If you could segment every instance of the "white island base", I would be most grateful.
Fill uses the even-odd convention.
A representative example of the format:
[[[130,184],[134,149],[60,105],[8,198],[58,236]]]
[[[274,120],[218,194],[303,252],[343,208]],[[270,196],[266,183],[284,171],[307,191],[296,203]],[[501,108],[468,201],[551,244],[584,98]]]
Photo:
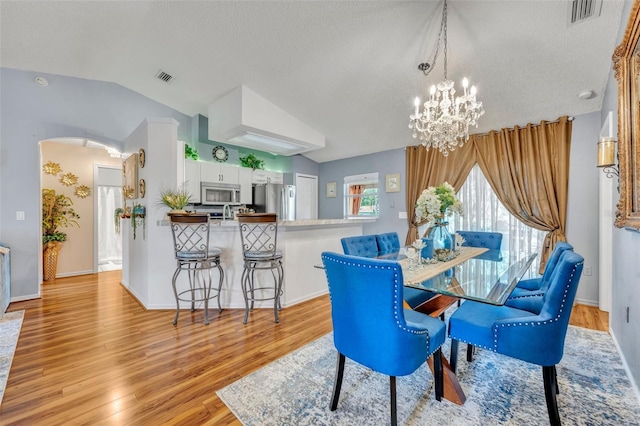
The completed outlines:
[[[285,221],[278,224],[278,246],[283,252],[284,273],[283,292],[281,299],[282,306],[287,307],[327,293],[328,289],[324,270],[313,267],[321,264],[321,252],[328,251],[342,253],[341,238],[362,235],[363,221],[334,219],[327,220]],[[147,241],[135,241],[129,256],[131,263],[123,269],[123,285],[148,309],[175,309],[176,305],[171,282],[176,266],[172,245],[171,231],[167,221],[159,221],[151,226],[157,227],[157,242],[147,250],[136,250],[136,246],[151,243]],[[243,269],[239,224],[228,220],[225,224],[211,225],[210,246],[222,249],[221,261],[225,275],[221,295],[222,308],[246,308],[240,282]],[[274,280],[269,271],[257,271],[256,282],[264,282],[271,286]],[[254,308],[273,308],[273,300],[255,302]],[[179,286],[187,289],[188,283],[187,276],[183,271],[179,278]],[[140,255],[148,251],[156,254],[148,259],[140,259]],[[217,302],[213,299],[210,303],[211,316],[217,309]],[[217,286],[218,274],[216,269],[213,269],[213,285]],[[190,309],[190,304],[181,301],[181,309]]]

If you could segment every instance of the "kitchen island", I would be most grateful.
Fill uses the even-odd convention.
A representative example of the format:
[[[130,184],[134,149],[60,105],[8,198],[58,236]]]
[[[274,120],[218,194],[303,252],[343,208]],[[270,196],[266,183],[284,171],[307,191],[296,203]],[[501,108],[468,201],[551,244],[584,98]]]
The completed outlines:
[[[362,235],[363,224],[368,220],[321,219],[317,220],[281,221],[278,226],[278,248],[283,250],[284,278],[281,302],[284,308],[327,293],[328,289],[324,271],[313,267],[321,262],[321,252],[326,251],[342,252],[340,239],[344,237]],[[171,283],[176,264],[174,258],[171,230],[167,220],[162,220],[150,225],[157,228],[155,243],[147,241],[136,241],[135,245],[151,243],[155,256],[137,260],[134,252],[128,267],[123,268],[123,285],[148,309],[175,309],[175,300]],[[211,220],[210,246],[222,249],[221,263],[225,273],[221,296],[222,308],[245,308],[240,282],[243,268],[240,232],[238,222],[229,220],[225,221]],[[255,308],[273,308],[273,301],[256,302]],[[262,271],[259,280],[274,280],[268,271]],[[187,276],[183,273],[179,278],[179,285],[187,286]],[[217,281],[217,273],[213,271],[214,286]],[[188,309],[188,304],[184,303],[181,308]]]

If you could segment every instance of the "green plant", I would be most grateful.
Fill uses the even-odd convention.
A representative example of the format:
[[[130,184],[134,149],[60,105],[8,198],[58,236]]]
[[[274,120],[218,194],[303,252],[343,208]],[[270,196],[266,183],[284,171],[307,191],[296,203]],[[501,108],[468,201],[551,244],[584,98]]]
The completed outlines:
[[[160,197],[159,204],[166,206],[173,210],[180,210],[190,203],[191,195],[182,185],[179,189],[162,189],[160,192]]]
[[[263,169],[264,167],[264,161],[259,159],[252,153],[244,157],[239,157],[239,161],[240,161],[242,167],[246,167],[251,168],[254,170],[259,169]]]
[[[121,218],[124,212],[124,209],[119,207],[115,209],[114,214],[114,220],[115,230],[118,235],[120,233],[121,225]]]
[[[71,226],[79,226],[77,219],[81,217],[72,209],[73,202],[70,197],[63,194],[56,194],[55,190],[49,189],[42,189],[42,221],[43,243],[54,242],[61,242],[66,241],[66,233],[60,231],[57,229]]]
[[[136,240],[136,230],[139,225],[143,227],[143,233],[144,233],[144,229],[146,213],[146,208],[140,204],[136,204],[138,205],[133,206],[131,216],[131,222],[133,233],[133,239]],[[144,239],[144,234],[143,236]]]
[[[198,149],[191,148],[189,145],[185,144],[185,158],[194,160],[198,160],[199,158],[199,154],[197,150]]]

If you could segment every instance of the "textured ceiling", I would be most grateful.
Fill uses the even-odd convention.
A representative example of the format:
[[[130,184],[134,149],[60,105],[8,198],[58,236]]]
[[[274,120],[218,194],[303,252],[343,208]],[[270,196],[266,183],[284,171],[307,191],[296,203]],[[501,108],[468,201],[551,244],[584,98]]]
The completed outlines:
[[[440,20],[442,3],[437,1],[275,1],[118,1],[0,1],[0,66],[114,82],[190,115],[208,115],[208,105],[241,83],[327,136],[327,148],[304,154],[318,163],[417,144],[407,126],[415,95],[424,98],[430,86],[443,79],[442,56],[429,78],[417,70],[417,65],[432,55]],[[459,86],[464,75],[476,86],[487,113],[481,118],[476,133],[600,110],[621,20],[623,0],[604,0],[600,17],[568,26],[568,1],[450,1],[449,5],[449,77]],[[160,69],[176,77],[169,85],[154,77]],[[595,98],[581,101],[576,94],[593,89]]]

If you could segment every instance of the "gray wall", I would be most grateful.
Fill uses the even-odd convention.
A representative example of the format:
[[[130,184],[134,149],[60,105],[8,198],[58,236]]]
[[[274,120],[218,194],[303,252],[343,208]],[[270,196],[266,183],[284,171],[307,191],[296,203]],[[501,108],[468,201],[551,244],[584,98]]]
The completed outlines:
[[[613,227],[613,228],[613,254],[612,307],[609,315],[610,329],[620,348],[637,385],[640,383],[640,328],[638,324],[640,320],[640,260],[640,233]],[[607,113],[612,110],[616,119],[618,110],[618,97],[617,82],[612,71],[607,86],[605,99],[602,110],[601,123],[605,121]],[[618,42],[621,42],[630,12],[631,2],[625,2],[625,8],[623,12],[623,20],[619,33]],[[615,190],[611,206],[614,211],[619,195]],[[626,307],[630,309],[630,321],[626,321]]]
[[[379,219],[365,224],[363,230],[364,234],[370,234],[397,231],[402,242],[405,238],[408,231],[407,219],[398,219],[398,212],[406,212],[405,155],[404,149],[396,149],[379,153],[328,162],[320,164],[319,191],[319,218],[343,218],[344,177],[348,176],[375,172],[379,172],[379,198],[380,212]],[[385,175],[399,173],[401,185],[400,192],[385,193]],[[337,196],[333,198],[326,198],[326,182],[336,182]]]
[[[39,280],[38,261],[41,256],[40,247],[40,141],[60,137],[73,137],[88,138],[121,149],[123,140],[146,118],[165,117],[175,118],[179,123],[178,138],[189,141],[191,134],[191,118],[117,84],[2,68],[0,72],[0,165],[0,240],[12,248],[12,299],[30,298],[39,295]],[[33,80],[38,75],[44,76],[49,82],[48,87],[38,87]],[[25,221],[16,221],[16,211],[25,211]]]

